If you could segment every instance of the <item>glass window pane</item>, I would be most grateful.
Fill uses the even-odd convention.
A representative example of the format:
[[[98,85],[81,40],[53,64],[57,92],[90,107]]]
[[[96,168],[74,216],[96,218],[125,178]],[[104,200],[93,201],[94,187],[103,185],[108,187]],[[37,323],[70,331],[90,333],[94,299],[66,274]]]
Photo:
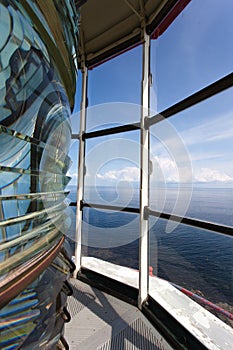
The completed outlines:
[[[86,164],[85,187],[85,201],[93,203],[126,207],[131,206],[138,207],[139,203],[139,177],[140,173],[139,158],[139,131],[134,131],[92,139],[88,139],[86,145],[86,154],[85,158]]]
[[[151,127],[151,160],[153,164],[153,172],[151,176],[150,193],[150,205],[152,209],[218,223],[231,226],[233,222],[233,205],[232,186],[233,182],[232,149],[233,122],[231,117],[233,105],[232,96],[233,89],[231,88],[170,118]]]
[[[97,67],[89,72],[89,106],[93,106],[99,104],[113,102],[129,102],[138,104],[140,101],[140,91],[141,69],[141,57],[142,47],[139,46],[118,56]]]
[[[139,251],[139,215],[130,213],[103,210],[91,208],[84,208],[83,215],[83,246],[82,250],[83,256],[93,257],[119,265],[129,267],[135,269],[139,269],[138,253]]]
[[[116,102],[101,104],[91,107],[87,108],[87,132],[91,132],[93,131],[106,129],[123,125],[128,124],[138,123],[140,121],[141,105],[123,102],[119,102],[115,103]]]
[[[232,326],[232,322],[221,313],[217,312],[217,307],[222,308],[232,313],[233,305],[232,264],[233,238],[227,236],[181,224],[176,227],[169,233],[167,233],[167,228],[171,221],[150,217],[150,264],[153,270],[153,274],[178,286],[185,288],[195,294],[192,300],[200,302],[196,296],[202,297],[216,304],[216,309],[211,308],[204,301],[200,304],[205,307],[228,324]]]
[[[89,71],[88,88],[88,100],[87,121],[87,131],[91,131],[108,127],[139,122],[140,118],[141,84],[141,63],[142,49],[140,45],[138,47],[127,52],[97,67],[93,70]]]
[[[156,85],[152,93],[152,107],[159,111],[161,111],[188,96],[228,74],[233,71],[233,56],[232,43],[233,29],[231,16],[233,9],[233,2],[230,0],[217,1],[207,0],[190,1],[182,12],[162,35],[156,40],[152,42],[152,71],[155,77]]]

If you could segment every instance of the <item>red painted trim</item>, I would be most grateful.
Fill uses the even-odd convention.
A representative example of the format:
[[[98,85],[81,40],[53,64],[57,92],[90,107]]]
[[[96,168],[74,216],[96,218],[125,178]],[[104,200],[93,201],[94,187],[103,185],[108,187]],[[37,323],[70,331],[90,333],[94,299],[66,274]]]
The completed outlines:
[[[128,48],[121,50],[118,52],[98,62],[92,65],[88,66],[88,70],[91,70],[103,64],[104,63],[109,61],[113,59],[114,58],[118,57],[120,55],[133,49],[137,47],[141,44],[141,42],[137,42],[139,43],[133,44],[133,45],[128,47]]]
[[[197,300],[201,303],[208,306],[214,310],[220,313],[231,320],[233,320],[233,314],[208,300],[202,297],[195,293],[190,291],[185,288],[173,283],[169,281],[166,281],[182,292],[190,297],[192,297]],[[149,276],[160,278],[153,274],[153,267],[151,266],[149,266]]]
[[[181,13],[191,0],[179,0],[176,4],[171,10],[168,14],[158,26],[154,31],[151,36],[151,39],[156,39],[163,34],[166,30],[176,18]]]
[[[151,39],[156,39],[165,32],[165,31],[171,24],[180,13],[181,13],[191,0],[178,0],[176,4],[158,26],[154,31],[151,36]],[[142,43],[142,41],[138,41],[137,43],[132,44],[132,45],[117,52],[111,55],[106,57],[95,63],[88,65],[88,70],[91,70],[116,57],[138,46]]]

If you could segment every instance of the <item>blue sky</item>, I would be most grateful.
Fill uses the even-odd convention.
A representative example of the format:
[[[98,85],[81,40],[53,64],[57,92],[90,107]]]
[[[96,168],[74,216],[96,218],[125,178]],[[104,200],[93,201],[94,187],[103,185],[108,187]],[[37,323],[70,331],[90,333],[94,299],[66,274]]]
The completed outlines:
[[[229,73],[233,72],[233,49],[232,45],[233,31],[232,15],[233,11],[233,0],[192,0],[186,8],[159,39],[152,41],[151,52],[151,67],[153,78],[153,85],[151,89],[151,106],[155,113],[160,112],[171,105]],[[218,95],[199,104],[151,128],[151,158],[154,170],[151,179],[152,185],[158,183],[185,183],[190,181],[208,186],[232,187],[233,181],[233,163],[232,159],[233,139],[233,87]],[[114,59],[89,72],[89,96],[88,129],[98,128],[108,125],[109,121],[114,125],[140,121],[140,107],[141,61],[142,49],[140,45],[135,49]],[[86,185],[112,185],[120,181],[138,182],[139,174],[139,132],[111,136],[88,141],[86,150],[87,158],[87,168]],[[70,154],[74,161],[73,167],[69,170],[75,183],[77,164],[75,160],[78,144],[72,146]],[[77,92],[75,112],[79,111],[80,101],[80,96]],[[79,80],[79,91],[81,90],[80,75]]]

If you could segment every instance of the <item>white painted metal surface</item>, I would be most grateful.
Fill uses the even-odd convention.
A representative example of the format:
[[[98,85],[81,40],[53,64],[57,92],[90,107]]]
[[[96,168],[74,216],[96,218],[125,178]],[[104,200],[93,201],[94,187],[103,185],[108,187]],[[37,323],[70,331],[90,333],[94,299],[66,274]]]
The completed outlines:
[[[233,329],[218,318],[171,285],[170,283],[155,276],[149,276],[149,283],[150,287],[149,291],[149,295],[155,300],[195,337],[209,349],[212,350],[228,350],[233,349]],[[95,258],[85,257],[83,261],[85,267],[111,278],[137,288],[137,284],[139,271],[120,266],[100,260]]]
[[[141,123],[141,134],[140,165],[141,169],[140,182],[140,235],[139,268],[139,298],[138,303],[139,309],[148,295],[148,259],[149,255],[148,246],[148,233],[149,227],[148,222],[148,218],[145,218],[144,211],[145,213],[145,208],[149,206],[149,131],[145,127],[145,121],[149,114],[149,109],[150,85],[149,81],[150,67],[150,38],[144,30],[143,58],[142,95],[141,100],[142,98]]]
[[[82,230],[82,218],[81,201],[83,200],[84,190],[84,186],[85,164],[85,140],[83,140],[82,135],[84,134],[86,127],[86,118],[87,96],[87,92],[88,72],[87,67],[84,66],[82,72],[82,99],[80,115],[80,121],[79,144],[79,151],[78,174],[78,179],[77,198],[76,225],[75,248],[75,255],[76,273],[80,269],[81,263],[81,252]]]
[[[108,262],[97,258],[91,257],[83,257],[82,260],[82,266],[94,272],[98,273],[107,277],[112,278],[119,282],[121,282],[127,285],[134,287],[138,289],[139,287],[139,281],[138,277],[139,273],[138,271]]]
[[[149,294],[180,323],[205,346],[209,349],[214,350],[228,350],[233,349],[233,329],[208,311],[175,288],[166,281],[155,277],[150,277],[150,289]]]

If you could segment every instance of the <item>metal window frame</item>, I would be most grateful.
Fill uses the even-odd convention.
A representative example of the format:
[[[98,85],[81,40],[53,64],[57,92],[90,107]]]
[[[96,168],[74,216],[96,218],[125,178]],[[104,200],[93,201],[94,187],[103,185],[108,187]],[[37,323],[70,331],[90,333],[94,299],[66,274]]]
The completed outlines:
[[[79,134],[73,134],[71,135],[72,141],[74,139],[75,140],[79,140],[80,139],[79,135],[80,136]]]
[[[80,134],[73,137],[79,139],[79,161],[78,170],[79,176],[78,181],[77,202],[70,203],[71,206],[77,206],[76,221],[76,246],[75,259],[77,272],[81,266],[81,257],[82,211],[84,207],[113,211],[119,211],[131,213],[140,214],[140,226],[139,279],[139,291],[138,306],[141,308],[148,296],[148,260],[149,256],[148,243],[148,224],[149,216],[155,216],[163,219],[175,221],[183,224],[229,236],[233,236],[233,228],[228,226],[187,217],[182,217],[152,210],[149,207],[149,130],[151,126],[159,122],[165,118],[168,118],[205,100],[233,86],[233,72],[173,105],[155,116],[149,117],[145,111],[149,111],[149,76],[150,72],[149,65],[149,44],[145,39],[143,53],[142,105],[141,123],[128,124],[106,129],[94,131],[89,133],[85,132],[86,124],[87,84],[87,68],[85,67],[83,74],[82,99],[82,106],[80,116]],[[140,130],[141,136],[140,145],[141,143],[141,165],[140,188],[140,207],[138,208],[115,206],[84,202],[84,178],[85,166],[84,162],[85,154],[85,143],[86,139],[99,137],[126,132]],[[150,40],[149,35],[146,40]]]
[[[80,120],[79,143],[79,151],[78,172],[77,195],[76,225],[75,248],[75,258],[76,272],[80,270],[81,264],[81,255],[82,233],[82,211],[81,204],[83,200],[84,196],[84,185],[85,163],[85,139],[83,139],[83,135],[86,129],[87,99],[88,70],[84,63],[83,65],[82,74],[82,98],[80,116]]]
[[[141,92],[141,119],[139,123],[127,124],[105,129],[88,132],[86,132],[87,83],[88,79],[88,69],[85,65],[82,71],[82,100],[80,118],[80,130],[79,135],[74,133],[72,139],[79,139],[79,154],[77,202],[73,202],[69,205],[73,206],[77,205],[76,222],[76,244],[75,253],[76,273],[81,269],[82,221],[83,208],[87,207],[95,209],[133,213],[140,215],[139,240],[139,277],[138,306],[141,310],[149,296],[149,216],[155,216],[164,219],[171,220],[201,229],[203,229],[230,236],[233,236],[233,228],[223,225],[191,218],[174,215],[167,213],[154,211],[149,208],[149,173],[150,127],[157,123],[197,104],[233,86],[233,72],[227,75],[157,114],[149,118],[150,98],[150,37],[144,29],[143,36],[144,40],[143,45],[142,75]],[[84,185],[85,163],[85,143],[87,139],[100,137],[127,132],[136,130],[140,130],[140,204],[139,208],[115,206],[84,202]]]
[[[144,38],[143,48],[142,67],[141,99],[141,122],[140,155],[140,217],[139,240],[139,287],[138,306],[141,310],[143,303],[147,300],[149,291],[149,220],[144,214],[146,209],[149,205],[149,157],[150,141],[149,130],[145,126],[146,120],[148,119],[150,106],[150,37],[146,32],[146,28],[144,28],[143,38]]]
[[[140,214],[140,222],[139,235],[140,241],[139,264],[139,289],[138,306],[142,309],[142,305],[148,296],[149,280],[149,255],[148,218],[145,217],[144,213],[149,204],[149,132],[145,125],[147,119],[149,114],[150,100],[150,37],[147,33],[144,27],[143,36],[144,38],[143,49],[141,95],[141,119],[140,123],[130,124],[86,133],[86,118],[87,96],[87,89],[88,71],[85,65],[82,71],[82,100],[80,118],[80,129],[79,136],[74,133],[73,138],[79,138],[79,155],[77,200],[76,223],[75,256],[76,273],[80,270],[81,266],[82,225],[82,211],[83,207],[90,207],[109,210],[115,210]],[[140,208],[124,208],[116,206],[104,206],[99,204],[87,203],[84,202],[84,180],[85,166],[84,162],[85,158],[85,143],[86,139],[93,138],[125,132],[131,131],[140,130],[140,169],[141,173],[140,178]]]

